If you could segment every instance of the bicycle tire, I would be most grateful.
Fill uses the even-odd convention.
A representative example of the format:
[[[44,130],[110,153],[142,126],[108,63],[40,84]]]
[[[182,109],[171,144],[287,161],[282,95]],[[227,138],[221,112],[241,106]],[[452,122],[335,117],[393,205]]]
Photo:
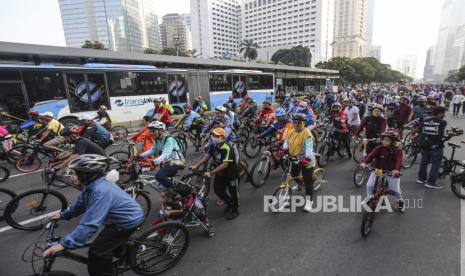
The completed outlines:
[[[407,146],[403,148],[405,153],[402,159],[402,166],[404,169],[408,169],[409,168],[415,164],[417,157],[418,154],[414,145],[410,144],[407,145]],[[411,157],[411,160],[409,160],[405,157]]]
[[[154,226],[137,237],[134,246],[130,249],[129,256],[129,260],[132,270],[138,274],[146,276],[153,275],[157,275],[168,270],[177,264],[181,260],[188,248],[190,243],[190,235],[186,226],[180,222],[172,221],[167,221]],[[181,248],[178,254],[173,258],[169,258],[172,260],[165,265],[159,268],[149,269],[147,267],[147,261],[142,260],[142,257],[146,254],[156,250],[164,251],[161,256],[165,256],[168,252],[166,251],[171,249],[169,245],[163,244],[170,240],[168,235],[175,233],[175,237],[181,234],[185,237]],[[154,245],[158,246],[155,250]]]
[[[317,162],[320,167],[325,167],[328,163],[330,156],[330,146],[329,142],[326,142],[322,144],[318,150],[319,156],[319,158],[317,158]]]
[[[10,174],[10,172],[6,167],[0,166],[0,183],[4,182],[9,178]]]
[[[289,207],[291,207],[290,205],[291,203],[292,191],[290,187],[286,187],[284,188],[278,187],[274,193],[273,192],[273,196],[277,199],[277,208],[273,208],[275,209],[275,212],[280,212],[289,205]]]
[[[114,140],[112,145],[117,146],[123,143],[124,141],[127,137],[129,132],[128,131],[126,127],[120,126],[115,126],[110,129],[110,133],[112,134]]]
[[[363,161],[363,157],[365,148],[366,144],[365,146],[362,142],[359,142],[355,144],[353,150],[353,160],[358,164],[359,164]]]
[[[369,204],[367,204],[371,209],[374,212],[368,212],[365,210],[364,209],[363,216],[361,227],[361,234],[363,238],[367,238],[370,233],[372,229],[375,217],[375,211],[374,213],[375,208],[374,204],[370,201]]]
[[[16,219],[12,217],[13,213],[14,213],[20,209],[19,202],[23,199],[29,196],[34,195],[42,195],[48,197],[51,195],[57,198],[62,206],[58,206],[62,211],[66,209],[68,205],[68,203],[64,195],[57,191],[45,189],[38,189],[36,190],[32,190],[22,193],[18,195],[11,201],[7,205],[4,212],[4,218],[8,225],[16,229],[26,231],[30,231],[39,230],[43,228],[43,223],[39,225],[33,226],[27,226],[20,224],[20,221],[16,221]],[[42,215],[46,212],[51,212],[56,211],[59,209],[50,210],[46,210],[48,206],[44,206],[39,212],[41,212],[38,217]],[[34,210],[30,209],[26,211],[30,212]],[[42,203],[45,200],[41,199]],[[32,203],[27,203],[28,205]]]
[[[315,129],[316,137],[315,136],[317,143],[319,143],[323,142],[326,137],[327,133],[327,130],[324,128],[323,128],[320,127]]]
[[[348,154],[347,150],[345,146],[342,142],[339,142],[339,146],[337,150],[337,153],[338,155],[341,159],[346,157]],[[350,151],[350,148],[349,149]]]
[[[31,157],[27,156],[21,158],[16,162],[15,167],[19,172],[28,173],[36,171],[41,168],[41,161],[39,157],[38,159],[38,156]],[[32,160],[31,167],[27,167],[29,162],[28,158],[32,158]]]
[[[356,188],[360,188],[366,181],[366,174],[367,170],[362,168],[363,167],[358,166],[354,173],[353,178],[353,182]]]
[[[412,131],[409,131],[404,137],[404,139],[402,139],[402,147],[406,147],[405,146],[412,143],[411,139],[412,133]]]
[[[10,190],[6,189],[0,188],[0,221],[3,221],[4,217],[4,210],[5,210],[8,203],[16,197],[16,193]]]
[[[244,153],[247,157],[251,159],[255,158],[260,154],[262,147],[262,146],[255,137],[250,137],[246,142],[244,146]],[[256,149],[256,152],[252,150]]]
[[[149,197],[145,192],[140,191],[138,192],[137,193],[135,199],[139,204],[142,208],[144,213],[144,217],[147,218],[149,215],[151,211],[151,201]],[[141,204],[142,203],[144,204]]]
[[[454,195],[461,199],[465,199],[465,180],[461,180],[464,178],[460,177],[456,178],[455,177],[451,177],[450,179],[451,185],[451,189]]]
[[[318,168],[316,169],[315,169],[313,174],[314,184],[314,189],[313,187],[314,192],[320,190],[321,186],[324,182],[325,176],[325,170],[322,168]]]
[[[251,184],[256,188],[262,187],[264,185],[270,174],[271,168],[271,166],[269,158],[264,157],[259,160],[252,166],[251,173]],[[254,176],[256,171],[264,178],[261,179],[256,179]],[[259,166],[262,162],[264,162],[263,167]],[[265,171],[260,172],[260,169],[262,169]]]
[[[23,143],[20,143],[13,145],[12,149],[9,150],[6,154],[6,161],[11,164],[14,165],[16,164],[17,160],[18,160],[25,155],[22,154],[27,152],[27,146]]]

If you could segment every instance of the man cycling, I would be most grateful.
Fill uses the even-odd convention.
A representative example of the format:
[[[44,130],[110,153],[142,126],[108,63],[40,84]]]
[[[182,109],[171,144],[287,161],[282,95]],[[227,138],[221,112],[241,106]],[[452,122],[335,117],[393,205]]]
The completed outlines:
[[[143,118],[144,124],[144,128],[132,136],[131,135],[131,139],[135,142],[133,143],[143,143],[142,148],[143,152],[147,151],[151,149],[154,143],[154,141],[149,129],[148,126],[151,122],[151,118],[148,116],[144,116]]]
[[[105,179],[104,175],[108,165],[107,158],[99,155],[85,154],[73,160],[69,165],[72,175],[72,180],[75,185],[82,187],[82,192],[78,197],[75,203],[63,211],[52,215],[51,219],[57,220],[61,219],[68,220],[78,216],[83,215],[78,226],[69,234],[64,237],[59,244],[53,246],[44,251],[43,256],[48,256],[64,250],[74,249],[85,246],[96,233],[103,224],[104,228],[92,242],[89,248],[87,268],[90,276],[113,275],[113,252],[127,242],[130,237],[144,221],[144,214],[140,205],[127,193],[114,183]]]
[[[350,133],[354,133],[356,131],[360,124],[360,118],[359,111],[358,107],[354,106],[354,101],[350,99],[347,98],[343,100],[343,102],[345,106],[344,111],[348,117],[348,125],[349,131]]]
[[[360,125],[353,135],[358,138],[360,134],[364,129],[366,139],[372,139],[379,138],[382,133],[386,130],[387,123],[386,119],[381,116],[383,108],[380,104],[373,104],[371,108],[371,115],[364,117]],[[377,141],[370,141],[366,146],[366,152],[368,153],[372,151],[377,144]]]
[[[292,101],[292,103],[288,109],[287,113],[290,117],[291,116],[295,114],[298,113],[299,109],[299,100],[297,98],[293,98]]]
[[[159,121],[169,126],[172,124],[173,120],[168,111],[165,107],[163,107],[160,99],[155,99],[154,102],[154,108],[149,110],[145,115],[150,117],[152,121]]]
[[[53,113],[49,112],[44,112],[41,116],[47,126],[37,135],[38,139],[35,141],[39,144],[43,144],[43,146],[54,151],[61,152],[63,151],[56,147],[64,141],[60,136],[60,132],[64,127],[59,121],[53,118]]]
[[[226,219],[231,220],[235,218],[239,215],[238,209],[239,205],[239,171],[236,153],[232,146],[226,143],[226,139],[225,130],[221,128],[215,128],[212,132],[212,140],[206,148],[205,156],[196,164],[190,168],[194,171],[212,159],[214,164],[214,169],[205,173],[205,176],[210,177],[215,176],[214,181],[214,190],[218,197],[225,202],[227,206],[224,211],[227,214]]]
[[[385,132],[381,136],[383,144],[376,147],[368,154],[360,165],[362,168],[366,168],[368,163],[372,162],[375,169],[381,169],[384,171],[391,171],[392,176],[386,176],[389,188],[390,191],[394,192],[398,202],[398,208],[400,212],[405,212],[405,205],[402,196],[400,185],[400,180],[399,176],[402,163],[403,151],[395,144],[400,141],[399,133],[395,130],[392,129]],[[369,199],[373,198],[376,178],[375,172],[372,172],[367,182],[367,195]]]
[[[203,134],[205,134],[205,135],[210,132],[213,128],[218,128],[216,127],[224,128],[226,137],[226,141],[234,143],[238,142],[237,141],[237,137],[233,131],[232,132],[233,127],[232,125],[233,123],[231,118],[227,115],[226,114],[227,110],[224,106],[219,106],[215,108],[215,116],[211,123],[203,130]]]
[[[109,131],[99,124],[94,122],[92,116],[86,114],[80,115],[81,126],[82,126],[80,135],[83,137],[88,138],[97,144],[103,149],[104,149],[113,143],[111,135]]]
[[[333,134],[336,141],[340,141],[346,148],[349,160],[352,156],[350,146],[350,142],[349,131],[347,123],[347,118],[346,114],[342,109],[342,105],[339,103],[334,103],[331,108],[331,115],[330,113],[332,123],[334,127],[334,131]]]
[[[293,118],[294,129],[289,134],[283,145],[283,149],[288,151],[289,155],[300,158],[299,166],[292,166],[291,175],[294,177],[299,175],[299,171],[302,170],[303,182],[305,188],[306,200],[304,208],[304,211],[311,212],[313,202],[314,184],[313,173],[315,165],[315,157],[313,147],[313,143],[314,139],[309,129],[304,127],[307,120],[306,116],[303,114],[295,114]],[[300,183],[292,189],[296,189]]]
[[[203,116],[206,110],[207,112],[208,108],[204,101],[202,96],[198,96],[194,101],[192,106],[192,110],[199,114],[199,115]]]
[[[192,106],[189,104],[185,104],[184,107],[184,113],[185,113],[181,119],[176,123],[175,128],[178,128],[181,123],[185,121],[185,126],[187,131],[192,132],[196,135],[195,136],[197,142],[195,146],[195,150],[197,153],[200,147],[200,142],[201,138],[200,137],[204,123],[205,122],[201,115],[196,112],[192,110]]]
[[[274,119],[273,113],[274,115],[274,110],[271,106],[271,102],[267,100],[263,102],[263,107],[259,114],[259,116],[255,119],[253,123],[256,125],[262,125],[266,127],[268,127]]]
[[[175,138],[168,135],[165,124],[157,121],[151,123],[148,127],[155,141],[153,147],[148,151],[141,153],[139,157],[144,158],[157,155],[159,156],[151,162],[156,166],[161,165],[161,169],[156,173],[155,178],[159,183],[158,187],[161,192],[163,192],[174,185],[170,179],[170,178],[175,176],[178,170],[183,168],[185,160],[180,148]]]
[[[250,120],[254,120],[258,115],[259,113],[259,109],[255,100],[250,100],[248,106],[242,112],[239,112],[239,116],[240,114],[242,118]]]

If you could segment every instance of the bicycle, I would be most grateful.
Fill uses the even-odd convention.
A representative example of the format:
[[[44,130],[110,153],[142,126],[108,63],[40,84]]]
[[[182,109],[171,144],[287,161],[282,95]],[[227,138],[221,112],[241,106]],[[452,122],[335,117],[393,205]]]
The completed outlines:
[[[367,204],[370,209],[370,212],[364,209],[361,227],[361,234],[363,238],[367,238],[370,233],[372,229],[373,224],[376,217],[376,209],[381,198],[381,197],[389,195],[394,195],[394,193],[388,189],[388,184],[385,178],[387,176],[392,176],[391,172],[380,169],[369,168],[368,170],[375,173],[376,177],[374,190],[375,192],[373,196],[367,203]]]
[[[381,143],[380,139],[378,138],[367,139],[365,138],[361,139],[359,138],[355,138],[355,143],[353,147],[353,158],[356,163],[360,164],[367,155],[368,154],[367,150],[368,144],[369,144],[373,145],[372,149]]]
[[[320,157],[318,160],[318,163],[320,167],[325,167],[327,164],[329,160],[334,154],[336,151],[340,158],[343,158],[348,154],[344,144],[343,146],[343,144],[342,139],[336,139],[335,136],[335,131],[330,131],[330,134],[326,136],[326,137],[323,143],[318,150]]]
[[[263,152],[261,158],[253,165],[250,173],[251,177],[251,184],[256,188],[263,186],[268,178],[270,173],[271,169],[277,169],[280,164],[284,171],[289,164],[285,164],[283,157],[284,157],[285,153],[279,149],[279,147],[274,146],[270,145],[267,151]]]
[[[0,221],[3,221],[4,217],[4,211],[6,206],[12,199],[16,197],[16,193],[10,190],[6,189],[0,188]]]
[[[181,223],[173,221],[169,221],[154,226],[144,232],[136,237],[132,236],[125,244],[113,252],[116,259],[113,263],[113,275],[123,275],[124,272],[131,270],[140,275],[157,275],[170,269],[180,261],[189,247],[190,241],[190,234],[186,227]],[[43,227],[43,231],[38,240],[26,248],[23,254],[23,262],[32,262],[33,273],[38,276],[55,275],[76,275],[72,273],[63,271],[51,271],[56,258],[64,258],[84,264],[88,264],[88,258],[68,250],[65,250],[49,256],[42,258],[42,252],[56,244],[61,240],[61,237],[55,235],[55,230],[58,226],[58,222],[52,220],[47,222]],[[30,260],[26,260],[24,257],[31,246],[34,246]],[[35,263],[38,258],[43,260],[43,265],[36,272]],[[46,235],[46,242],[40,242],[40,240],[45,233]],[[166,260],[170,261],[163,263]]]
[[[244,153],[248,158],[252,159],[257,157],[260,153],[263,147],[269,146],[273,143],[271,135],[263,139],[262,138],[258,138],[258,140],[254,135],[248,139],[247,140],[244,145]]]
[[[64,153],[57,152],[53,150],[47,148],[42,145],[38,144],[34,144],[32,148],[28,151],[26,155],[21,158],[16,162],[15,167],[19,172],[28,173],[33,172],[41,168],[42,162],[38,155],[39,153],[48,158],[54,160],[55,158]],[[65,152],[71,151],[74,146],[66,143],[59,146]]]

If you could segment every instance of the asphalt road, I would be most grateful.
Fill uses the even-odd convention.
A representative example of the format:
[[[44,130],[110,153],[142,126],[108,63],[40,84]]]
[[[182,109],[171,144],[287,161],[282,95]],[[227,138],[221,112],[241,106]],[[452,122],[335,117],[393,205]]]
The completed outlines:
[[[404,195],[411,202],[422,203],[422,208],[409,208],[404,214],[394,213],[383,213],[379,216],[369,237],[365,240],[360,236],[361,213],[303,213],[300,208],[294,213],[264,213],[264,196],[272,194],[280,179],[281,170],[273,171],[266,186],[256,189],[242,180],[240,192],[240,216],[232,221],[224,220],[223,207],[215,207],[216,195],[210,194],[210,218],[217,230],[215,237],[209,238],[198,228],[191,228],[191,244],[183,260],[163,275],[460,275],[461,269],[460,257],[461,249],[461,202],[451,191],[447,180],[440,181],[446,188],[441,190],[429,190],[415,183],[419,161],[415,166],[403,172],[401,183]],[[25,248],[39,236],[40,232],[23,232],[13,229],[4,231],[5,223],[0,221],[0,242],[2,250],[0,257],[0,274],[5,276],[16,275],[30,275],[32,271],[31,264],[22,262],[21,255]],[[326,169],[327,181],[316,195],[341,195],[346,201],[343,206],[348,206],[349,195],[365,195],[365,186],[357,190],[352,183],[352,177],[356,164],[351,160],[344,160],[334,157]],[[43,186],[39,173],[13,177],[0,186],[19,192]],[[70,271],[78,275],[86,275],[86,266],[61,259],[56,262],[54,269]],[[68,222],[62,222],[56,233],[64,235],[72,230],[78,219]],[[157,214],[159,203],[158,194],[149,188],[153,207],[151,218]],[[73,201],[78,192],[69,187],[60,190],[65,194],[69,201]],[[465,118],[461,117],[457,119],[448,117],[449,124],[465,128]],[[190,153],[188,159],[192,163],[201,156],[197,153]],[[456,158],[465,159],[465,151],[459,148]],[[250,166],[255,162],[249,159]],[[18,173],[12,169],[13,175]]]

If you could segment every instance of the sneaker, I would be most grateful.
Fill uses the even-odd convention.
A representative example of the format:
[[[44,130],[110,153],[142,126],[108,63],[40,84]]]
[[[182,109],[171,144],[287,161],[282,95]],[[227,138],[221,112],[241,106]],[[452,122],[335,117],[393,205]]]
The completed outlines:
[[[303,209],[304,211],[309,212],[312,210],[313,201],[306,201],[305,205]]]
[[[398,208],[399,212],[404,213],[406,208],[405,207],[404,200],[400,199],[402,200],[398,200]]]
[[[434,189],[442,189],[445,187],[434,184],[426,183],[423,185],[427,188]]]
[[[421,184],[425,184],[426,181],[418,179],[417,178],[416,183]]]
[[[222,200],[218,200],[216,203],[217,206],[222,206],[226,203]]]
[[[239,214],[239,212],[237,211],[231,211],[226,217],[227,220],[232,220],[236,218]]]

